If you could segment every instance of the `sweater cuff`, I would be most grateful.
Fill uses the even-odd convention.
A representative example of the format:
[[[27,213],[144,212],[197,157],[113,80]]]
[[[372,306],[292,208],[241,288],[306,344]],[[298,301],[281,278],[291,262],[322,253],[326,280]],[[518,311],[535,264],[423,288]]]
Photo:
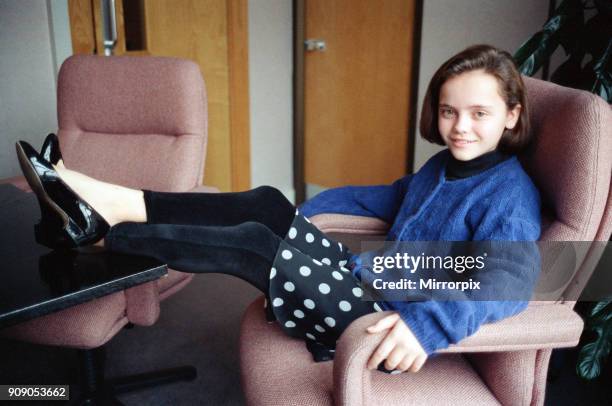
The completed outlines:
[[[410,303],[402,302],[401,304],[403,308],[399,310],[393,306],[393,302],[379,302],[380,306],[385,310],[396,311],[410,329],[421,345],[426,353],[430,355],[439,349],[448,347],[449,341],[444,332],[439,325],[436,319],[430,316],[426,309],[419,306],[426,304],[431,305],[434,303],[430,301],[428,302],[414,302]]]

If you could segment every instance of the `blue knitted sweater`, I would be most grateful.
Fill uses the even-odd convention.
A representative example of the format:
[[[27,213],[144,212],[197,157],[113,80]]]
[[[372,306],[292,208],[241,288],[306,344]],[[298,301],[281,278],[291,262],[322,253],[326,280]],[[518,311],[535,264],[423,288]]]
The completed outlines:
[[[417,173],[403,177],[390,185],[370,186],[349,186],[326,190],[300,206],[300,212],[307,217],[322,213],[336,213],[380,218],[391,225],[387,241],[536,241],[540,235],[540,198],[536,188],[515,157],[506,160],[476,175],[451,181],[445,179],[445,169],[450,153],[447,149],[432,157]],[[427,300],[423,301],[393,301],[379,303],[386,310],[396,310],[429,355],[476,332],[483,323],[495,321],[518,313],[526,307],[526,300]],[[504,289],[531,290],[538,275],[528,261],[487,271],[483,283]],[[353,273],[361,279],[369,275],[362,275],[372,270],[362,267],[359,258],[354,256]],[[531,260],[538,255],[536,250],[531,256]]]

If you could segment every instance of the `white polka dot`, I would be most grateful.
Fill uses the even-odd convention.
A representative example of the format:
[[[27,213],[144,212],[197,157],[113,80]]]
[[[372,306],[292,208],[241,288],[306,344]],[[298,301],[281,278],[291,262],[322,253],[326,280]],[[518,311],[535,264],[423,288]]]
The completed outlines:
[[[283,259],[287,260],[291,259],[293,255],[290,250],[283,250],[281,255]]]
[[[295,322],[294,322],[290,320],[285,323],[285,327],[292,328],[296,326]]]
[[[341,271],[346,273],[350,273],[350,272],[347,268],[343,267],[339,268],[341,269]]]
[[[312,243],[314,240],[314,235],[311,233],[307,233],[305,237],[305,239],[308,243]]]
[[[329,285],[325,283],[321,283],[319,286],[319,291],[324,294],[328,294],[330,291],[331,290]]]
[[[334,327],[336,323],[336,321],[331,317],[326,317],[324,320],[325,324],[326,324],[330,327]]]
[[[313,309],[315,308],[315,304],[313,300],[309,299],[305,299],[304,302],[303,301],[305,307],[309,309]]]
[[[333,273],[332,271],[332,276],[337,280],[342,280],[343,278],[343,276],[339,273],[341,272],[335,271]]]
[[[339,308],[343,311],[347,312],[351,310],[351,305],[348,301],[344,301],[344,300],[339,302]]]
[[[324,258],[320,261],[323,263],[329,265],[331,265],[331,260],[328,258]]]
[[[342,260],[341,261],[340,260],[338,264],[340,267],[344,267],[347,263],[347,260]]]
[[[357,287],[356,287],[352,289],[352,291],[353,295],[357,297],[362,297],[363,293],[363,290],[361,288]]]
[[[297,235],[297,229],[295,227],[291,227],[289,231],[288,236],[291,239],[295,239],[295,238]]]
[[[306,333],[306,337],[312,340],[315,340],[315,338],[312,334],[308,333]]]
[[[309,223],[311,223],[311,222],[308,218],[304,217],[305,221]]]
[[[330,243],[327,239],[323,238],[322,241],[322,245],[325,247],[330,247]]]
[[[317,324],[315,324],[314,328],[319,332],[324,333],[326,330],[321,326]]]
[[[400,374],[403,372],[400,370],[394,370],[389,373],[392,375]]]
[[[342,243],[340,242],[338,242],[338,245],[341,252],[343,249]]]
[[[331,350],[330,348],[329,352],[335,353],[335,350]]]
[[[283,299],[279,298],[275,298],[272,303],[274,307],[278,307],[282,305],[283,305],[284,302]]]
[[[286,282],[284,285],[284,289],[288,291],[289,292],[293,292],[295,289],[295,285],[291,282]]]
[[[295,214],[296,215],[300,214],[299,213],[298,209],[296,207]]]
[[[270,272],[269,279],[273,279],[276,275],[277,272],[275,268],[273,267],[272,267]]]
[[[313,261],[316,265],[321,266],[323,265],[321,262],[313,258]]]
[[[376,303],[374,303],[373,306],[374,310],[378,312],[379,312],[383,311],[380,306]]]
[[[301,266],[299,271],[302,276],[306,277],[310,275],[311,273],[311,269],[307,266]]]
[[[293,314],[295,315],[295,317],[299,318],[301,318],[299,319],[304,318],[305,315],[304,312],[298,309],[299,310],[295,310]]]

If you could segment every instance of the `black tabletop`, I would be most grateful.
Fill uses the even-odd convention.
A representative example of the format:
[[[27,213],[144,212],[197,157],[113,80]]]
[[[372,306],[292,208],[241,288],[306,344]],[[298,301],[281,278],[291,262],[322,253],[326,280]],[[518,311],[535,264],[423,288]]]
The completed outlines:
[[[118,291],[159,278],[167,273],[167,266],[152,258],[107,252],[102,249],[85,252],[70,250],[54,251],[36,243],[34,237],[34,224],[40,219],[40,211],[34,193],[26,193],[11,185],[0,185],[0,328],[11,325],[81,303]]]

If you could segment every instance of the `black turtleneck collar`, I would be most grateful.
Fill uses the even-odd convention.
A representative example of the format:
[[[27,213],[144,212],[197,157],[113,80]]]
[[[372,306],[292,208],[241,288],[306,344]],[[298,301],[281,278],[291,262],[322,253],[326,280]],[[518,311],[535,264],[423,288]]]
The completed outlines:
[[[445,176],[446,180],[453,180],[466,178],[482,172],[511,157],[496,150],[494,150],[468,161],[461,161],[454,158],[451,153],[447,163]]]

